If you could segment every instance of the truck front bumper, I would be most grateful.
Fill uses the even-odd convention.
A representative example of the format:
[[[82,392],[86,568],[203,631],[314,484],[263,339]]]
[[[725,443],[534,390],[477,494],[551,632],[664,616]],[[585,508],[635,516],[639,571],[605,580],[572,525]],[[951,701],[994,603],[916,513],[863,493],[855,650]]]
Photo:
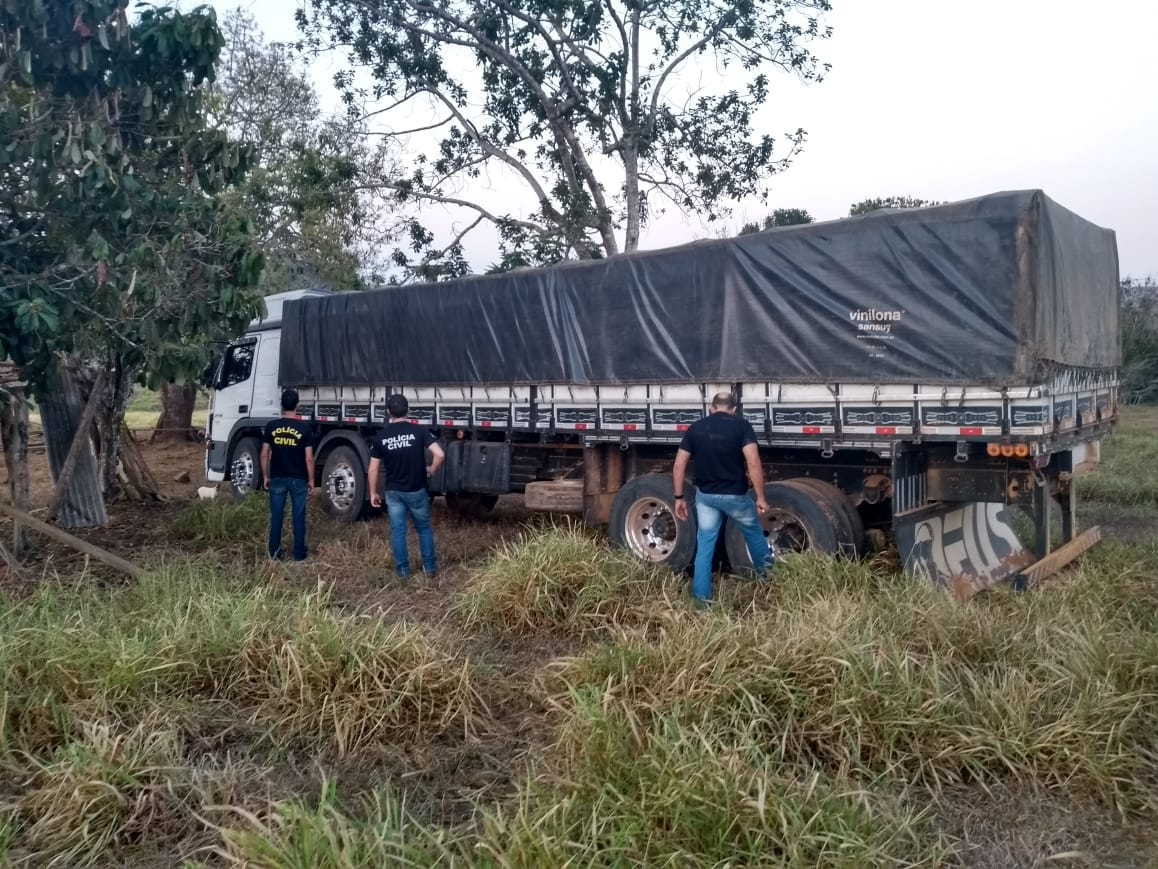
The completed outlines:
[[[226,478],[227,443],[210,441],[207,445],[205,457],[205,475],[207,480],[211,482],[223,482]]]

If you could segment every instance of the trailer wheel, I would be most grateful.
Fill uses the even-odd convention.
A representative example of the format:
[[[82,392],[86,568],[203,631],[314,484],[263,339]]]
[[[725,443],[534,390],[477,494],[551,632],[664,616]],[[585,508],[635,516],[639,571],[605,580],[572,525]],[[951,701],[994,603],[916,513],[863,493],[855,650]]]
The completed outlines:
[[[498,496],[493,494],[473,493],[447,493],[445,496],[448,507],[463,519],[476,520],[493,511],[498,502]]]
[[[671,478],[655,475],[646,475],[630,479],[618,492],[612,505],[609,527],[610,540],[614,546],[628,550],[644,561],[661,564],[677,571],[686,570],[692,563],[695,553],[697,528],[693,503],[689,500],[689,518],[687,522],[677,522],[674,513],[675,498]]]
[[[231,491],[235,499],[242,501],[249,493],[262,490],[262,480],[260,460],[261,443],[258,438],[250,436],[240,440],[234,449],[230,464],[230,473]]]
[[[863,521],[859,513],[845,494],[833,484],[807,477],[797,477],[785,482],[807,487],[819,493],[831,503],[840,513],[844,520],[841,524],[841,553],[856,558],[862,557],[866,551],[866,536]]]
[[[760,517],[764,532],[774,556],[778,560],[798,552],[810,551],[834,554],[840,552],[844,517],[837,506],[833,504],[820,492],[810,488],[781,482],[776,482],[765,485],[765,498],[769,506],[768,512]],[[729,521],[725,530],[726,549],[733,573],[742,576],[753,573],[753,563],[739,526]]]
[[[321,485],[323,510],[331,517],[340,523],[352,523],[363,516],[368,505],[367,474],[360,457],[355,449],[347,445],[338,445],[329,452],[324,463]]]

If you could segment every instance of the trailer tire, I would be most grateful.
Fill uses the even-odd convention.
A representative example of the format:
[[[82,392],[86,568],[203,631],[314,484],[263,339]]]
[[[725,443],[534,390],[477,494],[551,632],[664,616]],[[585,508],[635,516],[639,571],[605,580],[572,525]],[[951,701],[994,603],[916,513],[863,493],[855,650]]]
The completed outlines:
[[[833,484],[809,477],[799,477],[785,481],[790,484],[798,484],[817,491],[831,503],[840,513],[844,520],[841,530],[841,553],[850,557],[857,558],[863,557],[866,551],[866,536],[863,521],[859,513],[844,492]]]
[[[262,490],[263,486],[260,457],[261,451],[261,442],[258,437],[248,436],[239,440],[232,453],[230,460],[230,490],[235,500],[240,501],[253,492]]]
[[[369,502],[367,490],[367,471],[357,450],[345,443],[335,447],[326,454],[321,481],[322,506],[325,512],[336,521],[344,524],[353,523],[365,515]]]
[[[760,519],[776,560],[797,552],[809,551],[834,554],[840,553],[845,519],[839,508],[819,491],[805,486],[794,485],[784,482],[776,482],[765,485],[765,497],[770,509]],[[732,572],[739,576],[750,576],[753,572],[753,563],[739,526],[734,522],[728,522],[725,531],[726,549]]]
[[[468,520],[477,520],[493,511],[498,502],[498,495],[469,492],[464,493],[449,493],[445,495],[447,506],[461,518]]]
[[[663,565],[677,571],[685,571],[692,563],[695,555],[697,528],[693,499],[688,498],[689,518],[687,522],[678,522],[674,515],[675,500],[671,477],[656,475],[644,475],[630,480],[619,490],[612,504],[609,525],[609,535],[612,545],[630,552],[642,560]],[[689,494],[693,488],[689,486],[685,489]]]

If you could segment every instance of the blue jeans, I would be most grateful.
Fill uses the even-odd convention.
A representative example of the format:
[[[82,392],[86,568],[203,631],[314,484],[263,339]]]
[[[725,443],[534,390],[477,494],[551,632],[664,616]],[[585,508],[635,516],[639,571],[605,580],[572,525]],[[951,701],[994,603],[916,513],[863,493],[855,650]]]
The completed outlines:
[[[407,516],[412,519],[418,536],[424,571],[429,575],[435,575],[437,567],[433,532],[430,521],[430,498],[426,489],[410,492],[387,491],[385,499],[391,526],[391,544],[397,573],[403,577],[410,577],[410,567],[407,540]]]
[[[291,502],[292,527],[293,531],[293,560],[302,562],[307,556],[306,533],[306,520],[308,496],[307,480],[296,478],[277,477],[270,480],[269,497],[270,513],[269,550],[270,558],[283,559],[282,542],[283,520],[287,496]]]
[[[692,591],[694,596],[702,601],[710,600],[712,595],[712,564],[718,536],[725,516],[738,524],[743,535],[756,572],[761,575],[772,564],[772,556],[755,508],[755,502],[750,495],[727,495],[706,493],[696,490],[695,501],[698,531]]]

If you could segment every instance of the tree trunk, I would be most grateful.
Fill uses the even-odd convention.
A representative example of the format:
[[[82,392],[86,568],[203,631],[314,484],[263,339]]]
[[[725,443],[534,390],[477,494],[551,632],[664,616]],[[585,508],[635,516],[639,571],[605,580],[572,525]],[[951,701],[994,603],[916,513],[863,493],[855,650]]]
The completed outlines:
[[[133,372],[118,359],[113,365],[105,382],[97,416],[97,425],[100,433],[99,450],[102,482],[106,500],[112,502],[122,493],[118,471],[120,456],[120,445],[125,413],[130,397]]]
[[[625,173],[625,193],[627,216],[624,246],[624,252],[633,252],[638,248],[641,230],[641,194],[639,182],[639,161],[634,141],[624,146],[623,157]]]
[[[37,396],[37,402],[40,409],[50,467],[54,480],[58,479],[84,412],[84,398],[81,387],[85,379],[76,360],[60,360],[54,389]],[[81,450],[60,510],[60,525],[72,529],[102,526],[108,521],[97,458],[90,443]]]
[[[30,479],[28,465],[28,439],[29,413],[22,387],[11,386],[6,389],[7,395],[0,403],[0,439],[2,443],[8,476],[11,504],[18,509],[28,513],[30,505]],[[28,551],[27,528],[15,520],[11,554],[15,560],[23,559]]]
[[[131,431],[123,426],[119,443],[120,463],[124,492],[127,496],[139,500],[152,500],[159,501],[166,500],[160,493],[158,486]]]
[[[193,426],[192,421],[197,395],[196,385],[192,383],[162,383],[160,388],[161,414],[151,439],[153,441],[197,441],[197,433]]]

